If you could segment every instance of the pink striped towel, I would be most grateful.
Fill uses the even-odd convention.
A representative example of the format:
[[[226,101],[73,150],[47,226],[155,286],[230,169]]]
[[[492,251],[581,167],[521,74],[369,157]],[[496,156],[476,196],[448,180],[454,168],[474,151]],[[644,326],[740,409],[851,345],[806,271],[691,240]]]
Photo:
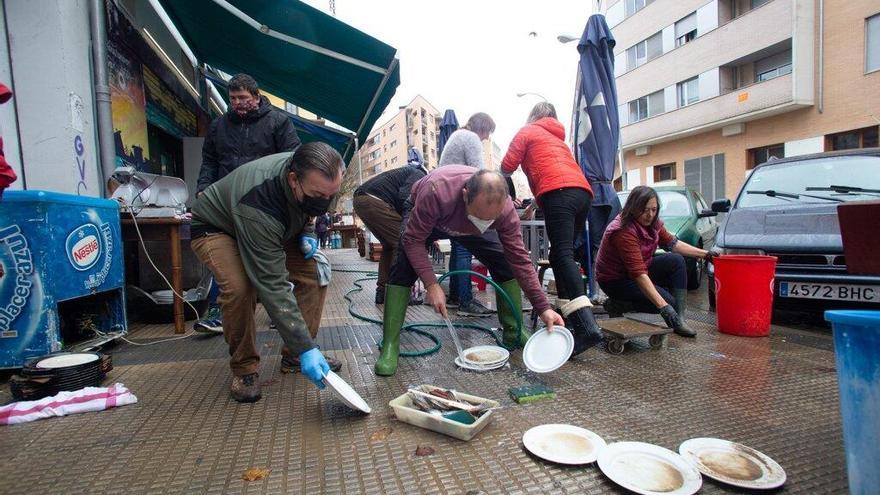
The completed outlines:
[[[77,391],[63,391],[51,397],[47,397],[36,401],[21,401],[0,407],[0,425],[17,424],[57,416],[64,416],[78,413],[98,411],[115,407],[137,403],[137,398],[122,384],[116,383],[108,388],[100,387],[87,387]]]

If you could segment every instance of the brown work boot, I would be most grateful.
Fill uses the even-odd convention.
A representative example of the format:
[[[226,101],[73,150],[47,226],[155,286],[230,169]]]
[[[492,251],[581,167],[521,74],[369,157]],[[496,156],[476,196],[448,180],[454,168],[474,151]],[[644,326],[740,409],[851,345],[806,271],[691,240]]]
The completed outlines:
[[[230,392],[234,400],[246,403],[255,402],[261,399],[261,387],[258,372],[240,376],[233,376],[232,382],[230,388]]]
[[[282,356],[280,372],[286,374],[295,372],[300,369],[300,361],[299,357],[288,354]],[[325,354],[325,359],[333,372],[337,372],[341,370],[342,365],[341,361],[326,355]]]

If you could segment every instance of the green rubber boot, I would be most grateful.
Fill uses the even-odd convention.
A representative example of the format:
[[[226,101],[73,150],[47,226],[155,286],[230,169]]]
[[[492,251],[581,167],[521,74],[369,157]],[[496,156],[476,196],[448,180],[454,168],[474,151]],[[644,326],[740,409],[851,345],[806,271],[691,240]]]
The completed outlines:
[[[502,329],[502,344],[506,349],[511,350],[524,347],[530,335],[524,331],[526,329],[517,330],[518,317],[521,318],[522,312],[522,296],[521,289],[515,278],[498,284],[508,295],[511,299],[514,307],[512,312],[507,303],[500,294],[496,293],[496,303],[498,312],[498,316]]]
[[[386,284],[383,318],[383,341],[380,356],[375,365],[375,373],[380,376],[391,376],[395,374],[398,364],[400,331],[406,316],[406,312],[410,297],[410,288],[396,285]]]

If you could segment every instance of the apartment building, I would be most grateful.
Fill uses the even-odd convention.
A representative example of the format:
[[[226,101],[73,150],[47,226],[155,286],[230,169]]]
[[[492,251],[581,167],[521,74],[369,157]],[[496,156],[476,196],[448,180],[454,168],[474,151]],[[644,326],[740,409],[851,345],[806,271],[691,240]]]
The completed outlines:
[[[877,146],[880,121],[880,3],[875,0],[849,0],[841,3],[815,0],[610,0],[606,16],[616,40],[615,61],[626,187],[664,183],[696,187],[708,200],[735,195],[750,169],[772,157],[785,157],[831,150]]]
[[[361,146],[358,152],[362,169],[362,177],[364,181],[384,171],[406,165],[408,149],[412,146],[421,149],[427,166],[429,170],[435,168],[440,160],[437,151],[437,138],[441,116],[439,111],[422,96],[416,96],[410,103],[403,107],[389,120],[375,128],[368,138]],[[361,173],[353,167],[349,167],[349,173]]]

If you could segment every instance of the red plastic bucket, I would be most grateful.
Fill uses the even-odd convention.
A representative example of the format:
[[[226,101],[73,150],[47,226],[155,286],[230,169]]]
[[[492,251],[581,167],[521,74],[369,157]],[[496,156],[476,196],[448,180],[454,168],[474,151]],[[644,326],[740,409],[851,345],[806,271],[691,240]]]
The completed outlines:
[[[772,256],[746,255],[728,255],[716,257],[713,261],[714,267],[715,292],[718,330],[723,333],[741,336],[758,337],[768,335],[771,321],[775,270],[777,258]]]

